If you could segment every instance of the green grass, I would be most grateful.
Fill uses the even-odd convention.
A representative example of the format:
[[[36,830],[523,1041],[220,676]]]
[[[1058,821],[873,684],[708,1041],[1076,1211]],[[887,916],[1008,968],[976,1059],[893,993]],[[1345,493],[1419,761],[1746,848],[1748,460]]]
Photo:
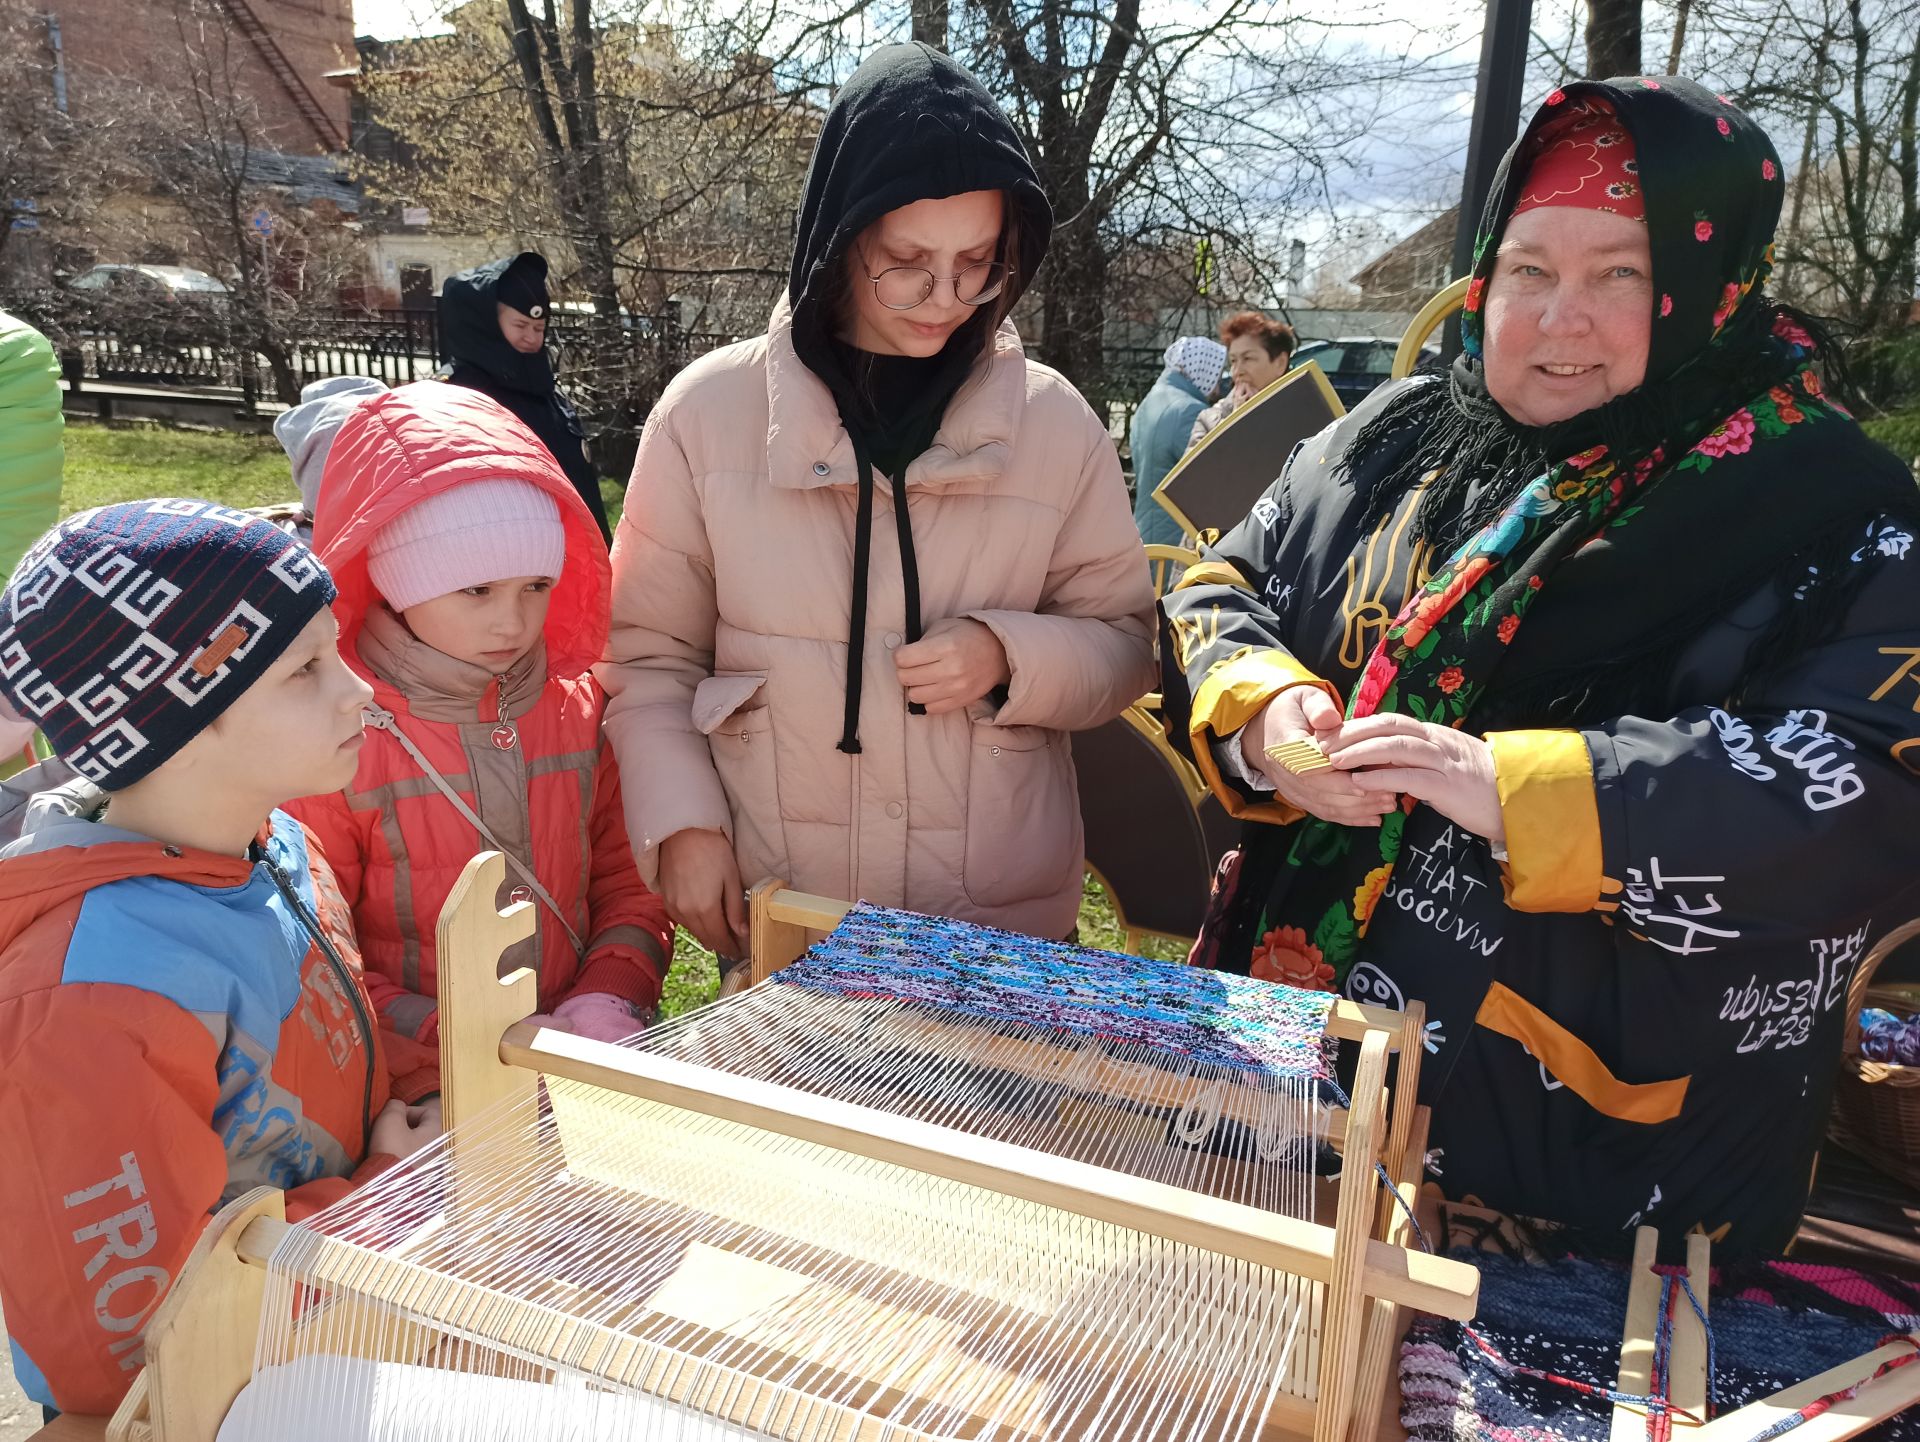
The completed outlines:
[[[1920,402],[1864,422],[1863,427],[1868,434],[1890,448],[1902,459],[1912,464],[1920,460]]]
[[[164,495],[194,496],[238,508],[288,501],[296,495],[284,453],[272,437],[135,422],[98,423],[68,421],[61,514],[115,502]],[[719,984],[713,956],[683,931],[676,936],[674,962],[665,985],[661,1014],[672,1017],[714,999]],[[1087,877],[1079,917],[1080,939],[1086,945],[1117,951],[1127,949],[1112,907],[1097,880]],[[1185,944],[1147,937],[1141,949],[1144,955],[1169,960],[1184,958]],[[611,480],[601,481],[610,523],[617,523],[624,498],[623,487]]]
[[[62,515],[101,505],[170,494],[213,500],[239,509],[294,500],[297,495],[284,451],[271,436],[169,426],[154,422],[91,422],[68,420],[65,436],[66,455],[62,500]],[[623,486],[604,478],[600,485],[611,523],[617,523],[624,497]]]
[[[171,495],[208,499],[237,508],[265,505],[296,498],[285,453],[271,436],[172,427],[140,422],[102,424],[68,421],[65,438],[66,454],[62,499],[62,514],[121,501]]]

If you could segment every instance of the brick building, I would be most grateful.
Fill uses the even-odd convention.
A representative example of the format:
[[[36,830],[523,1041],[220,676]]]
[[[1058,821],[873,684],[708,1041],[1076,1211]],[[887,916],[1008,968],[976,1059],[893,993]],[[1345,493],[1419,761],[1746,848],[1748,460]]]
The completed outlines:
[[[77,112],[102,91],[104,76],[165,92],[189,85],[211,60],[226,67],[235,89],[257,108],[260,120],[259,144],[296,155],[343,152],[349,140],[349,96],[324,80],[327,73],[356,64],[351,0],[40,0],[68,100]],[[189,44],[200,52],[192,63],[187,60]]]

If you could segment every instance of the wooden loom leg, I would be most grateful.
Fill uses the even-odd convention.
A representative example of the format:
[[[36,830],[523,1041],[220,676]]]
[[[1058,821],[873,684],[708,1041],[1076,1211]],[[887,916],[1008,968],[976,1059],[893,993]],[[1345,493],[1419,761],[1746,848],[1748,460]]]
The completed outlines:
[[[1705,1426],[1688,1430],[1687,1442],[1746,1442],[1778,1421],[1819,1398],[1860,1383],[1885,1362],[1913,1352],[1904,1342],[1895,1342],[1764,1399],[1718,1417]],[[1841,1442],[1920,1402],[1920,1362],[1903,1367],[1863,1386],[1855,1396],[1800,1424],[1785,1435],[1792,1442]]]
[[[505,861],[499,852],[484,852],[469,860],[441,912],[437,928],[442,1104],[443,1123],[449,1131],[512,1099],[529,1099],[537,1089],[536,1074],[501,1062],[500,1039],[506,1028],[538,1010],[537,982],[531,969],[521,968],[502,980],[497,970],[505,949],[532,936],[537,916],[531,903],[518,903],[501,912],[493,901],[505,879]]]
[[[758,984],[799,957],[808,945],[807,932],[792,922],[776,919],[772,914],[772,902],[785,888],[785,881],[767,877],[749,891],[749,950],[751,981]]]
[[[1348,1434],[1349,1442],[1371,1442],[1386,1424],[1389,1436],[1397,1435],[1398,1415],[1396,1361],[1410,1310],[1384,1298],[1369,1299],[1369,1314],[1356,1385],[1353,1421]],[[1395,1189],[1406,1204],[1405,1210],[1388,1195],[1389,1212],[1384,1237],[1390,1244],[1404,1248],[1418,1245],[1408,1209],[1418,1209],[1420,1189],[1424,1182],[1424,1161],[1430,1123],[1429,1108],[1415,1105],[1406,1146],[1412,1162]]]
[[[1418,1187],[1424,1156],[1424,1145],[1419,1156],[1410,1156],[1409,1140],[1413,1129],[1425,1035],[1425,1004],[1417,1000],[1408,1003],[1402,1018],[1398,1040],[1397,1063],[1388,1116],[1387,1135],[1382,1160],[1396,1187],[1412,1178]],[[1389,1228],[1398,1209],[1392,1192],[1383,1189],[1378,1226]]]
[[[1376,1196],[1374,1163],[1380,1138],[1387,1037],[1385,1031],[1370,1031],[1362,1042],[1352,1095],[1354,1099],[1348,1122],[1348,1141],[1339,1184],[1334,1249],[1325,1295],[1313,1442],[1343,1442],[1352,1414],[1362,1332],[1369,1311],[1363,1277],[1367,1247],[1372,1238]]]
[[[269,1188],[255,1188],[219,1210],[209,1222],[146,1330],[144,1386],[129,1395],[107,1430],[110,1442],[213,1442],[235,1397],[251,1376],[267,1271],[241,1259],[236,1246],[247,1225],[259,1216],[284,1220],[284,1194]]]
[[[1636,1231],[1617,1383],[1618,1391],[1642,1397],[1652,1391],[1661,1290],[1660,1278],[1653,1270],[1656,1259],[1658,1234],[1653,1227],[1642,1226]],[[1646,1442],[1648,1417],[1644,1408],[1615,1403],[1611,1414],[1610,1442]]]
[[[1708,1415],[1709,1384],[1707,1331],[1684,1296],[1677,1300],[1674,1317],[1669,1394],[1672,1404],[1704,1422]],[[1687,1236],[1687,1279],[1703,1313],[1709,1314],[1711,1242],[1704,1234],[1696,1233]],[[1675,1428],[1693,1426],[1676,1417]]]

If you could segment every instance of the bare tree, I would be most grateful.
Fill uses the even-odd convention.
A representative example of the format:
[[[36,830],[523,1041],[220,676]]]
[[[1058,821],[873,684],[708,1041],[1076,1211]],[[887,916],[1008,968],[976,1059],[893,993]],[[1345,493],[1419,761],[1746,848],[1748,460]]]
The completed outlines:
[[[1642,65],[1642,25],[1641,0],[1587,0],[1586,50],[1586,74],[1588,78],[1599,79],[1640,74]]]
[[[580,392],[595,429],[596,457],[606,469],[618,467],[674,355],[671,347],[638,332],[626,310],[676,315],[683,329],[706,328],[710,309],[723,309],[730,330],[744,312],[763,325],[784,263],[788,230],[817,117],[806,84],[782,85],[759,47],[771,44],[773,8],[681,6],[672,25],[642,21],[634,7],[583,0],[508,0],[500,11],[471,7],[457,16],[455,33],[390,48],[363,81],[373,116],[402,141],[396,162],[364,166],[369,182],[383,195],[428,205],[442,229],[513,238],[549,254],[557,291],[591,301],[591,343],[568,356],[568,387]]]
[[[1778,285],[1784,293],[1875,334],[1889,334],[1904,325],[1916,293],[1916,251],[1920,241],[1920,10],[1906,0],[1815,0],[1789,7],[1772,7],[1759,0],[1692,0],[1687,42],[1699,69],[1717,77],[1732,97],[1768,122],[1791,168],[1785,225],[1779,250]]]
[[[369,168],[382,192],[429,206],[438,226],[538,245],[553,259],[559,285],[589,296],[601,317],[619,302],[654,312],[670,297],[759,326],[785,272],[794,213],[812,139],[832,88],[874,43],[907,35],[946,47],[998,97],[1032,156],[1057,215],[1053,250],[1019,315],[1039,354],[1084,387],[1098,386],[1117,292],[1137,302],[1147,272],[1164,308],[1209,308],[1225,292],[1264,303],[1280,293],[1287,237],[1299,215],[1331,204],[1333,173],[1356,163],[1351,148],[1392,128],[1412,139],[1469,79],[1465,64],[1397,51],[1384,23],[1312,21],[1264,0],[1225,0],[1199,20],[1169,6],[1146,14],[1140,0],[1093,7],[1075,0],[685,0],[660,24],[639,0],[504,0],[505,10],[471,6],[455,14],[455,34],[394,48],[365,81],[374,115],[407,142],[408,164]],[[570,388],[588,374],[595,418],[628,431],[656,388],[627,343],[569,373]],[[1414,143],[1392,153],[1432,159]]]
[[[194,345],[230,343],[243,358],[243,376],[250,384],[252,355],[265,359],[274,394],[290,403],[299,397],[296,349],[320,313],[333,309],[342,281],[358,273],[361,261],[341,213],[325,202],[296,203],[286,170],[293,160],[262,145],[263,119],[245,80],[246,43],[214,0],[171,0],[172,61],[188,83],[161,89],[96,77],[90,86],[94,107],[121,117],[112,182],[119,198],[110,222],[96,226],[95,244],[121,258],[185,264],[216,277],[226,288],[225,302],[193,311]]]
[[[913,40],[929,44],[944,51],[948,42],[949,10],[948,0],[911,0],[911,34]]]
[[[1365,48],[1327,26],[1252,0],[1224,0],[1197,19],[1147,19],[1138,0],[1118,0],[1109,8],[1051,0],[973,0],[956,26],[954,52],[1000,97],[1034,160],[1057,217],[1052,250],[1037,284],[1040,291],[1039,354],[1084,387],[1101,371],[1115,257],[1145,246],[1191,256],[1203,243],[1214,266],[1240,274],[1256,290],[1277,295],[1283,266],[1281,218],[1328,199],[1327,176],[1347,148],[1379,121],[1395,82],[1408,85],[1399,102],[1433,99],[1434,68]],[[1193,290],[1202,289],[1207,271],[1194,268]]]
[[[0,198],[16,209],[0,215],[0,269],[23,281],[27,272],[51,269],[54,251],[97,206],[112,168],[113,140],[122,128],[120,115],[105,107],[76,117],[68,105],[65,78],[53,51],[49,17],[29,0],[0,0],[0,69],[8,78],[0,99]],[[32,278],[42,282],[49,278],[44,272]],[[30,236],[40,244],[22,244]]]

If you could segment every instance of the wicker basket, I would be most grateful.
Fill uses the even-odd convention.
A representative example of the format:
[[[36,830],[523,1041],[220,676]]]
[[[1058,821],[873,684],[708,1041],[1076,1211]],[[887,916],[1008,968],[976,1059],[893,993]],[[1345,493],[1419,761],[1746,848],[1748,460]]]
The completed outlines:
[[[1916,1010],[1912,991],[1906,988],[1873,987],[1872,981],[1883,959],[1920,933],[1920,919],[1891,931],[1861,962],[1848,991],[1846,1026],[1829,1130],[1830,1137],[1878,1169],[1913,1187],[1920,1188],[1920,1066],[1905,1066],[1866,1059],[1860,1053],[1862,1007],[1891,1003],[1888,1009]]]

